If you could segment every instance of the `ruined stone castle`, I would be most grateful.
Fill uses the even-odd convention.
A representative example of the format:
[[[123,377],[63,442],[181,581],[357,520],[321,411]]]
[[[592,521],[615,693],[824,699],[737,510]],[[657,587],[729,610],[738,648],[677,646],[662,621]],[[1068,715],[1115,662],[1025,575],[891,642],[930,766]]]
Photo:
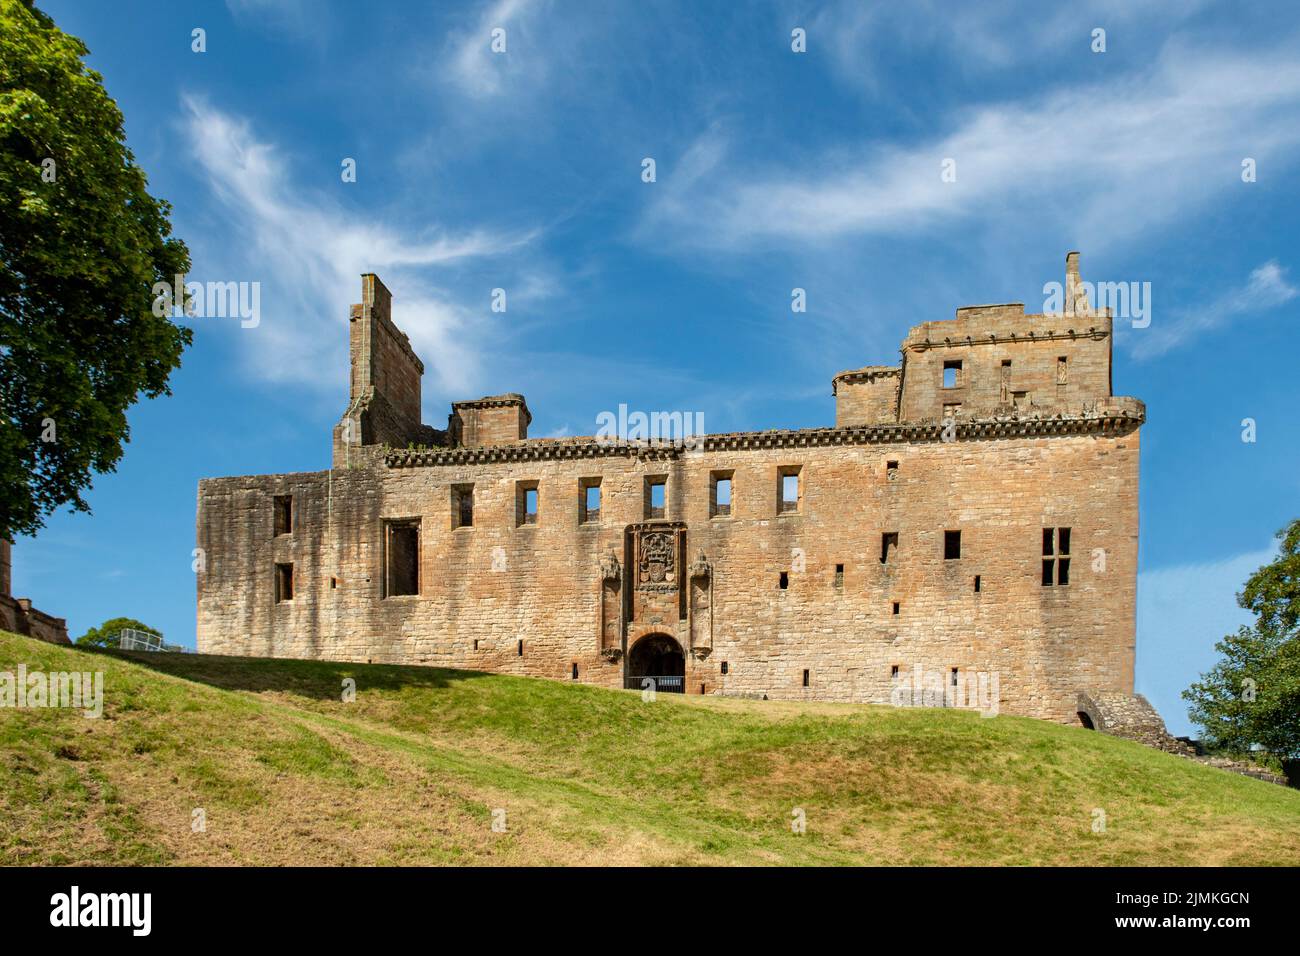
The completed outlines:
[[[421,361],[391,318],[389,292],[375,275],[362,276],[362,302],[350,308],[350,402],[333,434],[333,467],[321,472],[203,479],[198,492],[198,647],[206,653],[425,664],[640,689],[650,677],[659,691],[887,703],[918,674],[934,692],[992,674],[1000,711],[1078,722],[1080,693],[1133,691],[1141,401],[1111,394],[1112,318],[1091,306],[1071,253],[1061,312],[1028,315],[1020,303],[959,308],[953,320],[924,322],[908,331],[898,363],[852,369],[833,376],[834,426],[715,434],[684,442],[528,437],[531,415],[523,395],[509,393],[453,403],[445,430],[421,423]]]

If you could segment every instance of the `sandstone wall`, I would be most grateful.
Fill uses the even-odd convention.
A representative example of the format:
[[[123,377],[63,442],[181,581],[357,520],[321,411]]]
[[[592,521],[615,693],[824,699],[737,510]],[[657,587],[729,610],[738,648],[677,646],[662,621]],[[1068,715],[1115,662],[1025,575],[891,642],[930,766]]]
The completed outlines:
[[[1079,688],[1132,692],[1137,534],[1138,434],[1134,423],[1101,433],[931,440],[816,443],[837,430],[783,433],[763,447],[763,435],[711,438],[712,450],[685,452],[587,449],[562,458],[520,445],[511,461],[481,461],[451,452],[409,456],[389,468],[374,454],[366,467],[328,472],[204,480],[199,489],[198,542],[208,561],[197,590],[200,652],[422,663],[569,679],[621,687],[625,662],[602,653],[604,623],[616,615],[614,646],[626,653],[642,634],[669,633],[687,650],[687,690],[791,698],[889,702],[892,668],[998,672],[1004,711],[1075,721]],[[631,606],[627,527],[644,521],[647,474],[668,474],[666,522],[685,522],[685,562],[704,552],[711,569],[710,585],[642,612]],[[383,597],[384,521],[420,519],[420,594]],[[1041,585],[1042,531],[1049,526],[1071,528],[1071,582],[1063,587]],[[710,517],[710,477],[719,470],[733,473],[731,515]],[[800,511],[779,514],[778,469],[800,467]],[[452,528],[452,486],[473,485],[474,525]],[[518,525],[517,483],[535,481],[540,495],[537,524]],[[580,524],[580,486],[597,477],[603,490],[599,522]],[[272,498],[292,494],[296,519],[291,534],[273,536]],[[602,563],[613,553],[621,567],[615,604],[603,603]],[[275,602],[275,564],[293,564],[293,599]],[[944,531],[961,530],[961,558],[944,559]],[[886,565],[880,559],[883,532],[897,532],[899,546]]]

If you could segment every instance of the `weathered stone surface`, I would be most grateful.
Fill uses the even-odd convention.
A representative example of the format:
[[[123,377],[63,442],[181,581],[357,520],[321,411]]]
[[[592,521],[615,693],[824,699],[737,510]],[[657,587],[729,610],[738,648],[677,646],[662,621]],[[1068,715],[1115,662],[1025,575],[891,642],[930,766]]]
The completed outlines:
[[[712,435],[688,447],[598,441],[592,438],[528,439],[528,406],[514,393],[455,405],[447,432],[431,430],[410,416],[418,406],[418,360],[390,334],[353,335],[353,398],[335,434],[334,469],[314,473],[205,479],[198,488],[198,541],[207,561],[198,578],[198,644],[202,652],[425,663],[623,686],[639,639],[665,634],[679,645],[687,692],[889,703],[894,670],[999,674],[1002,710],[1077,723],[1079,690],[1133,692],[1139,429],[1146,415],[1141,401],[1110,395],[1111,318],[1105,312],[1028,317],[1018,305],[960,310],[954,322],[918,325],[904,344],[901,365],[870,367],[835,376],[836,427]],[[385,523],[419,520],[418,594],[385,596],[385,560],[395,545]],[[1070,528],[1069,584],[1042,585],[1044,529]],[[351,325],[369,328],[387,318],[386,289],[369,276]],[[274,497],[292,496],[292,531],[274,535]],[[662,476],[667,482],[662,519],[649,515],[648,487]],[[781,475],[798,470],[798,507],[782,509]],[[276,601],[276,564],[292,565],[292,599]],[[720,477],[733,482],[730,508],[715,508],[710,494]],[[961,384],[943,388],[943,363],[962,361]],[[584,514],[585,487],[600,483],[600,512]],[[945,558],[945,531],[961,531],[960,558]],[[456,502],[472,488],[472,524],[464,527]],[[388,425],[365,424],[362,408],[389,410]],[[887,562],[880,561],[884,533],[898,535]],[[535,518],[522,514],[531,490],[538,496]]]

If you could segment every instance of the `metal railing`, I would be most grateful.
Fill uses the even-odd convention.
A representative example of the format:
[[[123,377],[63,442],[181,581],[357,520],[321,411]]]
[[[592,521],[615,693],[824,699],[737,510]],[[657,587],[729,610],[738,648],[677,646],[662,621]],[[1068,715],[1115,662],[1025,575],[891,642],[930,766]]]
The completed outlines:
[[[624,676],[624,689],[644,690],[649,689],[665,693],[685,693],[684,676],[680,675],[640,675],[640,676]]]

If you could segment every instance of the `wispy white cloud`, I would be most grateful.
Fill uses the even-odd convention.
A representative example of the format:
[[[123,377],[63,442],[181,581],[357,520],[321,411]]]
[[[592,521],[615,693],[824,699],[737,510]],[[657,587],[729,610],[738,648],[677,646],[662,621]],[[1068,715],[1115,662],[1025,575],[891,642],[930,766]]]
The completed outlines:
[[[533,18],[542,9],[538,0],[497,0],[487,6],[472,27],[452,32],[448,37],[445,76],[463,92],[474,98],[493,97],[521,84],[538,86],[548,68],[548,57],[541,51],[531,48],[524,42],[530,32]],[[492,47],[494,30],[503,30],[504,51],[496,52]]]
[[[1149,328],[1135,332],[1125,339],[1134,357],[1143,360],[1157,357],[1186,344],[1202,334],[1220,327],[1232,320],[1274,308],[1296,298],[1300,291],[1287,280],[1286,271],[1273,259],[1252,270],[1246,283],[1192,309],[1184,311],[1168,323],[1153,322]]]
[[[258,139],[249,123],[192,96],[183,99],[183,124],[189,148],[225,217],[218,235],[196,258],[193,278],[262,282],[262,324],[239,334],[251,373],[268,381],[335,387],[342,377],[322,371],[345,364],[347,305],[358,298],[360,273],[377,271],[394,293],[394,317],[423,359],[436,387],[461,395],[477,386],[479,359],[476,334],[486,321],[487,289],[473,308],[459,301],[437,282],[441,271],[474,260],[517,253],[537,236],[534,231],[505,233],[479,229],[455,234],[433,225],[415,234],[371,217],[361,217],[326,195],[309,195],[294,187],[284,155],[275,145]],[[543,272],[530,272],[521,279],[521,293],[540,298],[553,286]]]
[[[640,234],[658,243],[726,251],[757,246],[825,245],[852,236],[898,236],[924,233],[965,223],[1000,229],[1013,217],[1022,229],[1033,219],[1067,223],[1076,243],[1089,247],[1133,237],[1231,189],[1247,188],[1238,177],[1242,157],[1269,157],[1274,172],[1292,157],[1300,139],[1300,63],[1288,49],[1244,54],[1171,45],[1151,69],[1093,85],[1060,90],[1027,100],[961,109],[944,135],[910,144],[862,142],[773,164],[761,151],[736,147],[727,133],[714,125],[685,151],[676,177],[669,162],[662,164],[656,198],[641,224]],[[956,162],[956,182],[943,182],[940,164],[949,157]]]

